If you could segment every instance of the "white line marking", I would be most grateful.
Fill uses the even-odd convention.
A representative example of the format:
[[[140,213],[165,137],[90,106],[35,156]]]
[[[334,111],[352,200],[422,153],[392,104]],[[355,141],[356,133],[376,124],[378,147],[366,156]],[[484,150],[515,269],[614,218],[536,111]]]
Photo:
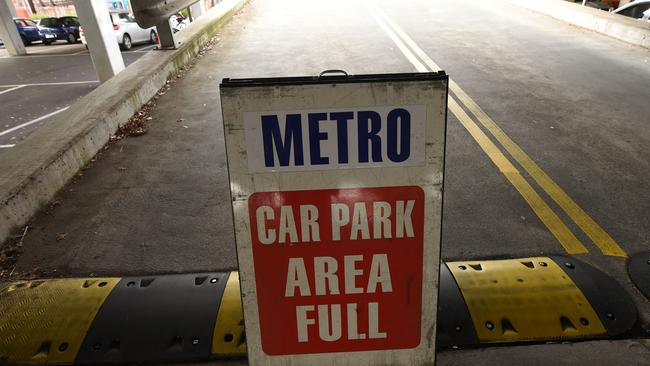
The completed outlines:
[[[147,52],[157,46],[158,45],[152,45],[145,47],[136,50],[130,51],[126,51],[122,53],[134,53],[143,52]]]
[[[73,55],[78,55],[86,53],[88,53],[90,52],[86,49],[84,49],[84,50],[70,54]]]
[[[82,81],[60,82],[39,83],[25,84],[14,84],[0,85],[0,87],[11,87],[11,88],[19,86],[46,86],[67,85],[85,84],[92,83],[99,83],[99,81],[94,80],[92,81]]]
[[[25,87],[27,85],[19,85],[11,87],[10,88],[6,90],[0,91],[0,95],[11,92],[12,91]]]
[[[9,144],[7,145],[0,145],[0,149],[3,148],[12,148],[16,146],[15,144]]]
[[[10,133],[14,131],[25,127],[38,122],[55,115],[64,111],[68,109],[70,107],[68,106],[63,108],[42,116],[30,121],[17,126],[11,128],[7,130],[0,132],[0,136]]]
[[[60,57],[81,56],[86,56],[89,54],[28,54],[24,56],[1,56],[0,59],[21,59],[40,58]]]

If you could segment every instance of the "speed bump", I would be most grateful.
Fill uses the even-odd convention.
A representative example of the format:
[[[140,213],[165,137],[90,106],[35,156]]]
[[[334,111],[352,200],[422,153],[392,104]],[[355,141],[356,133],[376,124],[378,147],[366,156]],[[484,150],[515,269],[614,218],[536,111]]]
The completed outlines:
[[[473,323],[480,344],[574,339],[605,338],[619,336],[631,330],[637,319],[636,308],[632,299],[619,283],[601,271],[576,259],[560,256],[501,260],[450,262],[446,263],[462,293]]]
[[[439,347],[458,347],[475,345],[479,344],[478,338],[472,322],[472,319],[462,294],[448,267],[444,264],[441,264],[440,269],[437,331],[436,342]]]
[[[213,325],[215,321],[228,274],[224,273],[199,273],[189,274],[122,278],[107,298],[89,330],[76,359],[76,363],[137,362],[159,362],[195,359],[208,359],[210,355]]]
[[[650,300],[650,251],[639,253],[631,256],[628,262],[628,273],[632,281],[643,294]]]
[[[232,272],[229,277],[221,302],[214,330],[211,353],[215,356],[245,356],[247,351],[244,327],[244,322],[238,272]]]
[[[606,330],[596,313],[583,293],[557,263],[546,256],[512,260],[452,262],[447,264],[458,284],[464,297],[473,321],[480,343],[580,338],[599,336],[605,334]]]
[[[121,362],[141,362],[186,361],[245,356],[247,349],[237,272],[118,278],[63,279],[24,281],[0,283],[0,364],[91,364]],[[618,337],[632,329],[637,319],[635,304],[622,286],[600,270],[572,258],[559,256],[501,260],[449,262],[441,266],[437,342],[440,347],[478,346],[500,343]]]
[[[10,283],[0,290],[0,360],[14,364],[72,364],[88,330],[100,307],[119,280],[118,278],[93,278],[91,279],[68,279],[21,281]]]

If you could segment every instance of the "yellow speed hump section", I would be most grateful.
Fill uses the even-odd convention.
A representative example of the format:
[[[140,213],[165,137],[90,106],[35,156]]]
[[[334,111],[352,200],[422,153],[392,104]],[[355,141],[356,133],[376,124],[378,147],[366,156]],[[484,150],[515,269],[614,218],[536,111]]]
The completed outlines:
[[[0,361],[12,364],[69,364],[73,363],[86,334],[98,311],[108,295],[119,281],[119,278],[93,278],[91,279],[71,279],[20,281],[9,284],[0,290],[0,344]]]
[[[238,272],[231,272],[226,285],[221,301],[214,330],[212,346],[212,356],[233,356],[238,355],[245,356],[247,352],[241,296]]]
[[[447,263],[462,293],[469,311],[480,343],[508,342],[595,337],[604,335],[607,331],[589,301],[567,273],[549,257],[534,257],[520,259],[452,262]]]

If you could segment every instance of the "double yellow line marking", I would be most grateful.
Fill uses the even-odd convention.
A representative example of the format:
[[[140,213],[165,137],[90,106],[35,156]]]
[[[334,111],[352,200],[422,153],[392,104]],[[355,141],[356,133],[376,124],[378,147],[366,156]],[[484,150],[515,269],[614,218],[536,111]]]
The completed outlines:
[[[476,119],[530,176],[594,243],[604,255],[625,257],[626,253],[607,232],[603,229],[510,138],[451,78],[449,88],[455,96]],[[522,196],[540,219],[557,239],[569,254],[579,254],[589,252],[586,248],[523,176],[517,168],[491,139],[483,131],[465,111],[453,96],[449,96],[448,106],[450,110],[470,134],[501,172]],[[370,13],[379,25],[419,72],[436,71],[441,69],[407,34],[378,7],[371,3],[367,3]]]

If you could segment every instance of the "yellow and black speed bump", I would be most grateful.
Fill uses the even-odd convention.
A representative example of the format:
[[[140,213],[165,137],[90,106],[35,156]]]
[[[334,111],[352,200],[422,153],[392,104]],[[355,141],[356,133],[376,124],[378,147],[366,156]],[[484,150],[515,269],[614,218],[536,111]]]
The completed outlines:
[[[633,282],[642,293],[650,300],[650,251],[639,253],[630,257],[628,263],[628,274]]]
[[[189,361],[246,355],[246,343],[238,272],[139,277],[40,280],[0,283],[0,364],[79,364]],[[438,343],[440,347],[471,346],[500,343],[619,337],[634,327],[637,315],[633,300],[618,283],[602,272],[580,261],[566,257],[536,257],[519,259],[449,262],[441,266],[438,318]]]
[[[575,259],[561,256],[553,256],[552,258],[558,265],[562,267],[576,285],[584,294],[606,329],[606,335],[609,337],[615,337],[620,336],[632,330],[637,321],[637,310],[631,295],[616,281],[611,277],[603,272],[585,263]]]
[[[439,347],[455,347],[475,345],[479,343],[477,335],[473,325],[471,317],[462,294],[447,265],[441,264],[440,271],[437,323],[437,337],[436,342]]]
[[[91,279],[72,279],[19,281],[7,284],[0,292],[0,361],[10,364],[72,364],[91,325],[96,313],[119,280],[115,278],[95,278]]]
[[[76,359],[76,363],[89,363],[155,361],[159,362],[179,360],[208,359],[211,354],[213,329],[228,276],[223,273],[206,273],[162,276],[123,278],[107,298],[97,315],[87,334]]]
[[[232,272],[229,277],[225,290],[221,299],[218,315],[214,329],[212,345],[212,356],[217,357],[245,356],[247,351],[243,312],[241,301],[241,297],[238,272]]]
[[[463,296],[477,335],[479,344],[540,341],[614,337],[631,330],[636,321],[636,309],[631,298],[619,284],[599,270],[572,258],[558,256],[500,260],[450,262],[446,264],[453,276]]]

